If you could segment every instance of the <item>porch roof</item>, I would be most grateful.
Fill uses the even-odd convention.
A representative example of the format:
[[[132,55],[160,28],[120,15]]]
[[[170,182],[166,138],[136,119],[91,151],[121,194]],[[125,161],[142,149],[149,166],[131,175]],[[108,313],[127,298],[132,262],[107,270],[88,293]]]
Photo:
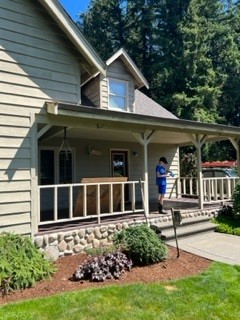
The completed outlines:
[[[99,108],[76,105],[54,102],[46,102],[49,123],[53,126],[68,126],[68,137],[76,138],[83,137],[91,139],[110,140],[136,142],[135,134],[139,134],[146,133],[153,136],[150,143],[167,144],[178,146],[191,145],[194,138],[197,135],[206,142],[232,139],[236,139],[240,137],[240,128],[232,126],[199,122],[174,118],[161,117],[144,115],[133,113],[100,109]]]

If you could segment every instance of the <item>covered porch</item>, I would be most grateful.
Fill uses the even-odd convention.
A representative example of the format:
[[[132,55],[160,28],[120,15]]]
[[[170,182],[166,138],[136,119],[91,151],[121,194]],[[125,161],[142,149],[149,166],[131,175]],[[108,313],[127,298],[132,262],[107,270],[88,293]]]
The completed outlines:
[[[107,176],[99,172],[96,177],[95,171],[91,172],[90,161],[87,177],[94,179],[90,182],[85,181],[66,183],[56,183],[45,185],[37,185],[37,220],[35,233],[68,225],[94,223],[98,225],[108,220],[131,219],[139,215],[144,217],[144,212],[147,217],[158,214],[156,202],[156,188],[154,180],[156,160],[160,154],[168,152],[170,160],[170,168],[176,173],[174,178],[169,178],[169,188],[166,200],[170,207],[198,208],[202,210],[208,206],[221,206],[223,202],[230,201],[233,190],[237,182],[237,178],[202,178],[201,160],[201,148],[204,143],[229,139],[235,147],[237,160],[239,164],[239,130],[233,127],[175,119],[162,118],[79,106],[54,103],[46,103],[47,115],[41,115],[37,116],[38,128],[38,145],[44,145],[45,141],[60,141],[65,127],[69,140],[80,142],[87,138],[91,141],[98,141],[100,146],[107,142],[115,146],[124,145],[136,146],[139,151],[138,165],[141,170],[137,169],[133,160],[131,173],[126,176],[126,181],[101,181],[101,177],[113,177],[110,170]],[[197,177],[179,177],[179,157],[176,157],[174,152],[181,146],[194,145],[197,151],[198,173]],[[102,209],[103,198],[102,194],[104,189],[107,193],[106,207]],[[80,209],[76,214],[76,205],[80,194]],[[117,204],[114,190],[117,185],[119,190]],[[95,192],[89,199],[88,191],[91,187]],[[105,159],[101,165],[105,171],[104,162],[106,166],[110,159]],[[48,194],[48,207],[44,207],[44,200]],[[94,209],[89,210],[90,202]]]
[[[39,207],[38,232],[42,232],[57,229],[65,229],[68,227],[92,225],[98,225],[120,221],[128,221],[138,219],[150,219],[164,215],[158,213],[157,201],[149,200],[148,205],[145,203],[147,188],[145,181],[127,181],[127,179],[107,178],[93,178],[81,183],[43,186],[39,186],[39,196],[40,200],[46,197],[48,193],[48,210],[44,209],[44,205]],[[165,207],[168,213],[171,213],[171,208],[177,209],[181,211],[193,211],[199,209],[199,189],[193,178],[172,178],[174,181],[173,188],[179,188],[173,193],[177,196],[171,197],[172,191],[165,200]],[[231,195],[239,178],[202,178],[204,194],[204,198],[202,210],[210,210],[214,208],[219,208],[224,204],[231,202]],[[127,202],[125,198],[125,194],[126,187],[129,191],[130,197]],[[139,193],[143,196],[139,202],[137,195]],[[43,200],[39,202],[43,204]]]

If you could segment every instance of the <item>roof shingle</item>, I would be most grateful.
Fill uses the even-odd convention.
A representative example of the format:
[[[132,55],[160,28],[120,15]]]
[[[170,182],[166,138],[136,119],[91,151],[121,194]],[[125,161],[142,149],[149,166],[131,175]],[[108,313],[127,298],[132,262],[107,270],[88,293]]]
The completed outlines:
[[[135,90],[135,113],[138,114],[149,116],[164,118],[173,119],[178,119],[177,117],[150,98],[140,91],[139,90]]]

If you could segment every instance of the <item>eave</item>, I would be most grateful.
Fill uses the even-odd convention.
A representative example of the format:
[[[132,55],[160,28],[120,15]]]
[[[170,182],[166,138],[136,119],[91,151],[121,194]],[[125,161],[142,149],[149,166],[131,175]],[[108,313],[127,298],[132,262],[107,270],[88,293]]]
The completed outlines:
[[[67,36],[81,54],[92,67],[91,71],[92,75],[96,74],[100,72],[104,76],[106,76],[106,66],[105,64],[96,52],[92,47],[87,41],[81,32],[77,27],[73,21],[66,12],[58,1],[48,0],[38,0],[51,16],[62,30]]]
[[[151,143],[164,143],[179,146],[192,144],[192,137],[198,135],[205,138],[205,142],[225,140],[228,139],[236,139],[240,137],[240,129],[236,127],[216,124],[212,124],[192,121],[179,119],[172,119],[148,116],[130,113],[106,110],[89,107],[51,102],[46,102],[47,112],[52,122],[77,128],[78,127],[82,129],[90,130],[92,135],[97,132],[97,138],[104,138],[104,131],[107,130],[108,134],[111,130],[117,133],[123,132],[121,139],[130,141],[129,133],[155,132],[155,136]]]
[[[149,88],[149,86],[148,82],[139,69],[136,65],[131,58],[123,48],[122,48],[116,52],[113,56],[106,61],[106,65],[108,66],[110,65],[119,58],[121,59],[129,71],[135,79],[137,86],[137,88],[140,88],[144,86],[147,88]]]

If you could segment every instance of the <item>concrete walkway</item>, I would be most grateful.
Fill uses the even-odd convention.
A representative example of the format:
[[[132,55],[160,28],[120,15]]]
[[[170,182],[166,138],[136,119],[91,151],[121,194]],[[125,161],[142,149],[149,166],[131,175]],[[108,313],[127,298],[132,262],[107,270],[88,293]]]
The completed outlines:
[[[223,234],[212,231],[208,231],[210,232],[200,234],[192,235],[188,237],[178,238],[178,245],[179,249],[207,258],[211,260],[225,263],[234,265],[236,264],[240,265],[240,236],[236,236]],[[166,240],[166,244],[176,247],[176,239]],[[178,234],[178,228],[177,231]]]

